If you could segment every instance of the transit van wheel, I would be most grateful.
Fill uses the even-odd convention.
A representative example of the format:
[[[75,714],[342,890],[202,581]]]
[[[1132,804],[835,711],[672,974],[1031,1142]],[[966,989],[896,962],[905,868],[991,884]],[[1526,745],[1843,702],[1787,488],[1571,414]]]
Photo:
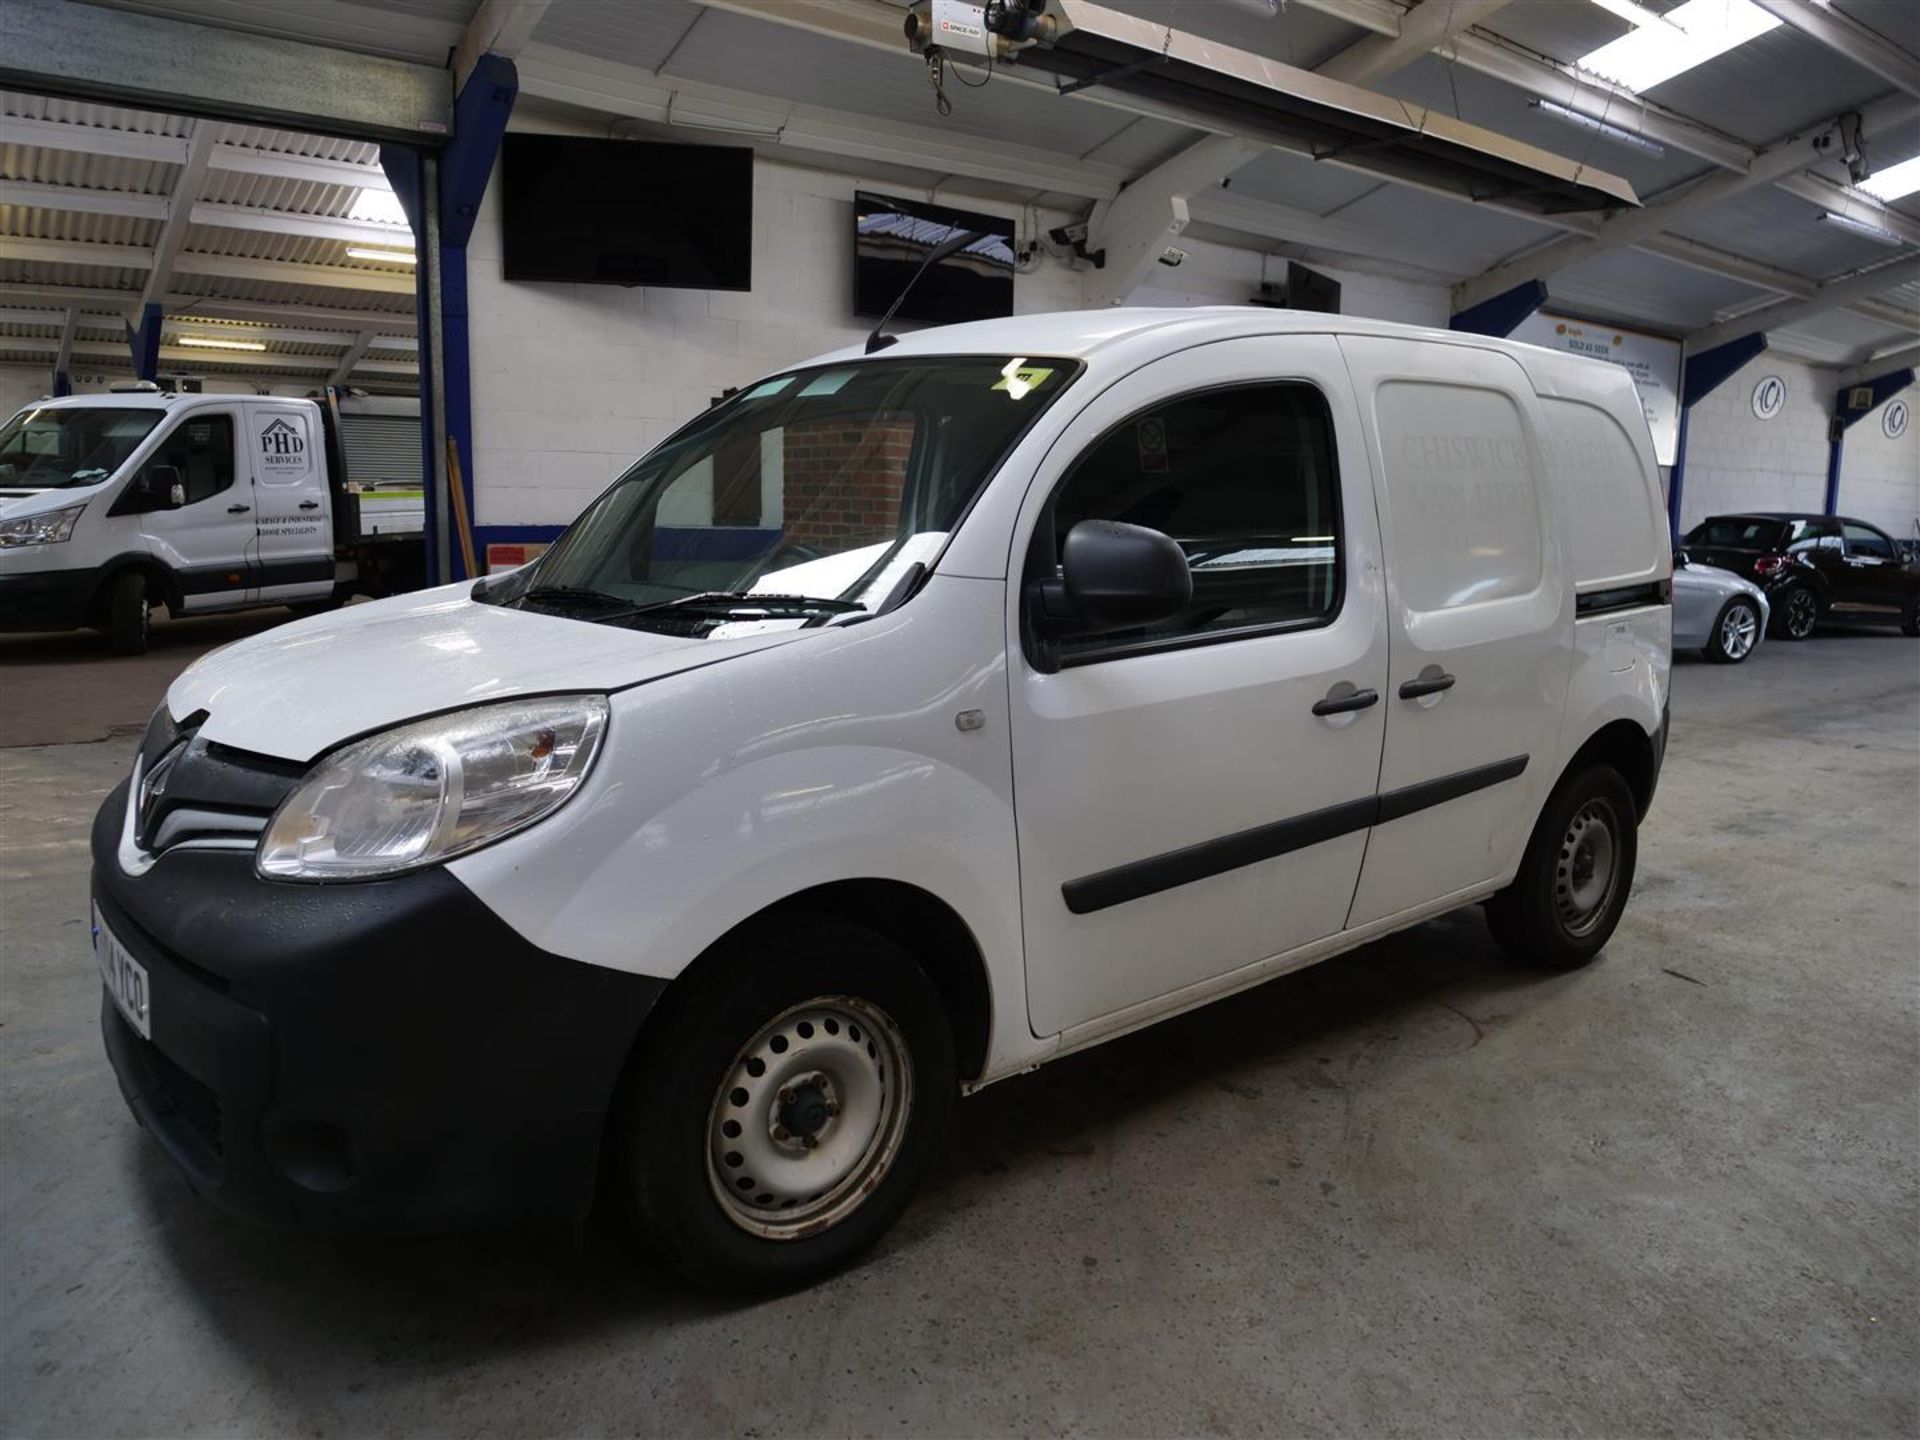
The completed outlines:
[[[113,651],[122,655],[136,655],[145,653],[149,646],[151,622],[151,606],[146,577],[137,571],[130,571],[115,577],[109,597],[108,634]]]
[[[641,1038],[633,1072],[615,1119],[612,1158],[622,1171],[637,1228],[662,1259],[699,1284],[736,1292],[807,1284],[846,1264],[881,1236],[903,1210],[938,1148],[957,1091],[952,1033],[938,993],[911,955],[880,935],[835,918],[805,917],[743,930]]]
[[[1705,649],[1706,657],[1717,663],[1740,663],[1751,654],[1760,636],[1760,617],[1758,609],[1750,600],[1737,596],[1730,599],[1716,618],[1712,635]]]
[[[1544,807],[1514,882],[1486,903],[1489,930],[1515,959],[1553,969],[1574,969],[1590,961],[1609,940],[1626,905],[1637,858],[1637,809],[1632,795],[1621,775],[1610,767],[1596,762],[1564,778]]]

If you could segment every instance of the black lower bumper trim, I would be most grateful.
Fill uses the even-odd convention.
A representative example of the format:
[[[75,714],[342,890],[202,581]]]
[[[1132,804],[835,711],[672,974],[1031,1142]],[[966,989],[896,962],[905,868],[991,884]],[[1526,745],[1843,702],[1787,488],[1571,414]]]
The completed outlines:
[[[107,1051],[130,1106],[194,1188],[223,1209],[257,1220],[317,1231],[422,1231],[579,1219],[592,1204],[607,1113],[640,1025],[666,982],[560,958],[529,944],[443,869],[363,884],[293,887],[255,877],[249,853],[172,851],[137,878],[120,870],[115,854],[125,785],[110,795],[93,827],[94,899],[109,930],[147,970],[152,1040],[138,1035],[108,1003],[102,1014]]]
[[[73,630],[84,625],[103,573],[95,567],[25,573],[0,576],[0,633]]]

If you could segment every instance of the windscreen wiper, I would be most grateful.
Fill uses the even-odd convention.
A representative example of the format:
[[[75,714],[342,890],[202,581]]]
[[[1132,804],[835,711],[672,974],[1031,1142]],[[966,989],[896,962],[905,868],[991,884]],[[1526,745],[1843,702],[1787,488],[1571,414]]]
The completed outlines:
[[[704,591],[641,607],[629,612],[635,615],[671,610],[686,610],[729,613],[745,610],[761,611],[771,614],[822,614],[835,615],[866,610],[860,602],[831,598],[736,591]]]
[[[516,598],[519,603],[529,601],[554,604],[593,604],[604,608],[628,611],[633,609],[632,600],[586,587],[559,585],[542,585],[531,588]]]

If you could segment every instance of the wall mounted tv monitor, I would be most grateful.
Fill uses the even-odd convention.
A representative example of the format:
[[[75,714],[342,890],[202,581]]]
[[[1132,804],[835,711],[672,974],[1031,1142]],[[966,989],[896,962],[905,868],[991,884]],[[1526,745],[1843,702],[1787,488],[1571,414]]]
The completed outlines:
[[[1288,261],[1286,306],[1290,309],[1322,313],[1339,314],[1341,306],[1341,284],[1337,281],[1296,262]]]
[[[509,133],[503,143],[501,186],[504,279],[510,280],[746,291],[752,284],[753,152],[749,148],[675,144]]]
[[[944,323],[1003,317],[1013,314],[1015,231],[1013,220],[862,191],[855,196],[855,313],[874,319],[883,315],[933,248],[955,234],[979,229],[987,236],[944,260],[921,278],[898,312],[899,319]]]

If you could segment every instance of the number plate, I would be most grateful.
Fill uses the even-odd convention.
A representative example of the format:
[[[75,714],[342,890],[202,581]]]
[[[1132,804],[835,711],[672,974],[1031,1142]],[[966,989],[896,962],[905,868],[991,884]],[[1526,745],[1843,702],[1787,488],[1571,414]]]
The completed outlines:
[[[148,974],[144,966],[134,959],[108,929],[96,904],[92,916],[93,945],[105,988],[122,1014],[143,1038],[151,1039],[150,1004]]]

